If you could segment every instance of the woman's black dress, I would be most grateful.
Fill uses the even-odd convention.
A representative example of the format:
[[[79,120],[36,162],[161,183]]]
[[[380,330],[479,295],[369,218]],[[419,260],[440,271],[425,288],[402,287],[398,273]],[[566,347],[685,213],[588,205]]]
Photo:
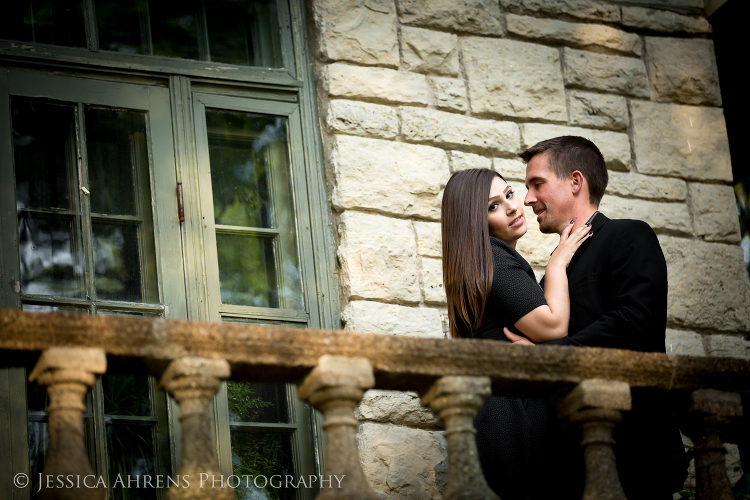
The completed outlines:
[[[571,491],[568,452],[574,439],[569,428],[557,418],[555,405],[546,400],[492,396],[486,399],[474,422],[477,432],[476,438],[480,462],[489,486],[504,500],[547,498],[565,498]],[[505,326],[519,335],[513,324],[534,309],[547,303],[530,266],[512,247],[497,238],[490,237],[493,254],[494,271],[491,292],[486,304],[483,321],[473,338],[508,341],[503,332]]]

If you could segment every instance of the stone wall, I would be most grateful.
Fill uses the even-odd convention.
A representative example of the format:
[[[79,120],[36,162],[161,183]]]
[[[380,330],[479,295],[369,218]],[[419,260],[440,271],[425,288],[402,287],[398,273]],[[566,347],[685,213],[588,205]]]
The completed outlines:
[[[329,187],[337,231],[344,326],[347,330],[443,338],[447,331],[439,225],[441,193],[452,171],[482,166],[500,171],[523,198],[525,166],[514,157],[522,149],[546,138],[567,134],[589,137],[600,147],[610,170],[610,183],[600,209],[609,217],[643,219],[657,231],[669,266],[668,353],[750,357],[750,280],[745,272],[733,191],[730,158],[709,24],[699,9],[701,0],[679,0],[677,12],[593,0],[311,0],[320,110]],[[415,395],[371,392],[359,409],[362,460],[371,482],[387,498],[434,498],[445,484],[445,444],[436,418],[420,406]],[[527,208],[528,232],[517,247],[540,275],[558,237],[539,233],[533,213]]]

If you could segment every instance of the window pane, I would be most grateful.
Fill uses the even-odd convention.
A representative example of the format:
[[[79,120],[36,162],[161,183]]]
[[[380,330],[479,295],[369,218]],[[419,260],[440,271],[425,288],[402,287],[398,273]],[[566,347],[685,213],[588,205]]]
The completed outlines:
[[[281,384],[246,383],[227,381],[229,416],[230,421],[239,422],[285,423],[289,421],[286,393],[286,386]]]
[[[110,482],[110,499],[145,500],[156,499],[155,478],[156,474],[152,428],[154,424],[134,424],[117,422],[106,425],[107,450]],[[145,476],[150,476],[149,481],[152,487],[144,484]],[[122,481],[116,483],[118,474],[121,476]],[[132,481],[128,489],[128,475]],[[136,477],[138,482],[135,486]]]
[[[191,59],[207,59],[201,56],[199,36],[198,15],[201,4],[197,1],[176,2],[161,0],[152,0],[148,1],[151,35],[153,46],[153,55]]]
[[[85,297],[83,264],[79,226],[74,217],[56,216],[49,215],[41,216],[22,211],[18,216],[19,245],[21,280],[21,292],[27,294],[54,295],[68,297]]]
[[[150,54],[148,42],[148,10],[146,1],[136,0],[106,1],[98,0],[95,3],[100,49],[131,54]]]
[[[11,102],[17,208],[55,208],[72,210],[74,206],[73,196],[78,186],[75,153],[74,107],[15,100]]]
[[[31,489],[35,492],[38,488],[38,482],[39,474],[43,472],[49,441],[49,425],[46,419],[39,421],[29,419],[28,424],[29,454],[30,467],[29,470],[32,482],[36,488]]]
[[[288,202],[289,192],[286,160],[285,156],[269,155],[270,151],[280,148],[286,151],[286,120],[281,118],[227,111],[207,110],[206,114],[215,220],[216,223],[249,227],[270,228],[278,227],[272,199],[273,169],[278,170],[287,181],[285,186],[279,186],[285,193]],[[277,160],[278,164],[272,164],[270,160]],[[289,211],[291,206],[282,208]]]
[[[218,256],[219,274],[222,303],[228,304],[278,308],[279,304],[278,287],[274,259],[273,239],[263,237],[216,234]]]
[[[130,224],[102,223],[92,223],[96,291],[98,299],[138,302],[144,301],[144,288],[150,300],[145,301],[154,301],[156,297],[155,283],[142,283],[139,243],[139,227]],[[150,259],[155,258],[151,254]]]
[[[233,474],[241,477],[246,475],[254,476],[247,481],[243,478],[240,484],[235,490],[236,498],[249,500],[259,498],[279,500],[294,499],[297,491],[293,488],[285,488],[285,475],[294,476],[292,463],[291,438],[289,434],[266,432],[256,432],[232,426],[230,434],[231,438]],[[256,476],[258,488],[253,482]],[[264,479],[268,480],[269,484],[265,484]],[[276,485],[281,487],[275,488],[272,483]],[[272,480],[273,475],[277,477]]]
[[[4,2],[3,13],[0,17],[0,38],[39,43],[78,47],[85,47],[86,43],[83,4],[82,0],[61,0],[39,1],[23,0],[15,2]]]
[[[104,398],[104,413],[108,415],[137,416],[151,416],[151,404],[149,390],[149,377],[146,375],[104,375],[102,378],[102,383]]]
[[[150,183],[148,177],[148,155],[146,145],[146,128],[145,115],[133,112],[88,108],[85,112],[90,199],[92,213],[128,215],[137,215],[136,186],[144,191],[143,198],[150,201]]]
[[[275,0],[256,1],[244,0],[216,0],[205,3],[206,19],[211,60],[224,63],[278,68],[283,66],[281,55],[279,23]]]

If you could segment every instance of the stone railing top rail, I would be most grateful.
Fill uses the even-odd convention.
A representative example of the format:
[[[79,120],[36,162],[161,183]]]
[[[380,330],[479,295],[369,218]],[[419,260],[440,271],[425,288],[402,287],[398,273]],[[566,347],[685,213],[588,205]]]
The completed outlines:
[[[491,379],[495,393],[509,394],[534,392],[538,395],[566,390],[586,379],[597,378],[627,382],[632,387],[650,387],[666,390],[691,390],[706,388],[737,392],[750,392],[750,360],[727,358],[691,357],[608,349],[549,346],[523,347],[488,340],[446,340],[278,327],[112,316],[90,316],[72,313],[27,313],[0,308],[0,352],[0,366],[33,366],[41,351],[56,346],[101,348],[108,354],[108,372],[141,370],[159,376],[171,360],[187,356],[227,360],[231,367],[233,380],[264,382],[300,382],[325,354],[368,359],[373,366],[377,388],[424,391],[439,377],[451,375],[486,376]]]

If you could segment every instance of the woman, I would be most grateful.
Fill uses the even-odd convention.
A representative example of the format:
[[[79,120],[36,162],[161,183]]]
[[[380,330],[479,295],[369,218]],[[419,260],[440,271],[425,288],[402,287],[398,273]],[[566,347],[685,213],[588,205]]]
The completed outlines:
[[[566,268],[577,248],[592,235],[587,225],[571,233],[572,225],[563,232],[558,246],[550,257],[546,270],[544,291],[537,283],[531,267],[515,250],[517,241],[527,232],[522,199],[517,197],[501,175],[489,169],[469,169],[453,174],[445,189],[442,205],[442,231],[443,269],[451,337],[508,341],[502,331],[505,327],[536,342],[542,342],[567,335],[569,304]],[[564,463],[560,463],[560,454],[571,440],[557,418],[554,406],[543,400],[489,397],[476,417],[477,443],[481,465],[490,487],[504,500],[561,496],[552,477],[556,475],[564,482]],[[540,473],[545,480],[539,481]]]

